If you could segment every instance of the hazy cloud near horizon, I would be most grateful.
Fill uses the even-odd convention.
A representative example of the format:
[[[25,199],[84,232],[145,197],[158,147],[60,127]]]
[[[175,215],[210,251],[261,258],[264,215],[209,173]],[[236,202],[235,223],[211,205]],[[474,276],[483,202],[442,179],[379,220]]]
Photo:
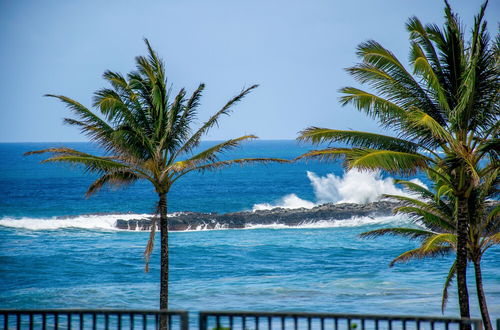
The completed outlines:
[[[404,25],[409,17],[415,15],[424,22],[443,24],[443,2],[432,0],[410,1],[393,0],[383,1],[234,1],[203,1],[199,0],[175,1],[65,1],[59,0],[37,1],[0,1],[0,39],[3,47],[0,56],[0,86],[2,93],[0,100],[0,142],[85,141],[76,129],[62,125],[62,118],[71,114],[54,99],[41,97],[47,93],[62,94],[73,98],[86,105],[91,105],[93,91],[106,86],[100,75],[108,69],[125,73],[134,68],[134,57],[146,53],[143,38],[147,37],[166,63],[167,75],[174,91],[184,87],[192,91],[201,81],[207,85],[200,109],[200,123],[245,86],[260,84],[259,88],[250,94],[206,139],[217,140],[253,133],[264,139],[294,139],[299,131],[309,126],[380,131],[375,123],[351,107],[340,107],[338,88],[355,84],[343,69],[356,63],[355,49],[359,42],[374,38],[393,51],[405,62],[408,56],[408,38]],[[462,18],[469,32],[474,17],[482,1],[455,1],[450,2]],[[487,15],[490,31],[496,31],[500,10],[500,2],[490,1]]]

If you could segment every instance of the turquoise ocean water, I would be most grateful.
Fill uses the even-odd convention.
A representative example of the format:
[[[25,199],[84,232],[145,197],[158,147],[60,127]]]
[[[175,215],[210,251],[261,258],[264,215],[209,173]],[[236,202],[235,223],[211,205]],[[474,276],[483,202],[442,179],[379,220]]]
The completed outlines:
[[[364,313],[441,315],[440,304],[442,285],[452,261],[452,256],[387,267],[394,256],[413,247],[415,243],[400,239],[362,240],[358,236],[361,232],[381,227],[408,224],[408,219],[394,216],[382,218],[357,218],[344,221],[324,221],[313,226],[306,224],[300,228],[264,227],[255,226],[250,229],[177,232],[171,233],[171,308],[195,311],[208,309]],[[93,179],[78,168],[51,164],[38,164],[42,157],[22,157],[25,151],[63,145],[86,151],[99,152],[94,146],[84,143],[22,143],[16,144],[0,144],[0,308],[158,308],[159,260],[157,245],[149,273],[144,272],[143,252],[149,233],[114,230],[113,223],[117,219],[152,213],[157,199],[148,183],[140,183],[118,191],[106,190],[89,199],[84,198],[85,189]],[[169,196],[169,211],[226,212],[275,207],[307,207],[326,202],[363,202],[375,200],[378,194],[400,192],[388,176],[353,172],[346,174],[339,164],[310,161],[283,165],[277,164],[230,168],[220,172],[189,175],[175,185]],[[230,153],[225,157],[279,157],[291,159],[311,148],[292,141],[256,141]],[[483,258],[485,288],[492,317],[500,317],[500,248],[493,248]],[[458,316],[456,297],[453,287],[445,315]],[[471,273],[471,300],[474,315],[479,316]]]

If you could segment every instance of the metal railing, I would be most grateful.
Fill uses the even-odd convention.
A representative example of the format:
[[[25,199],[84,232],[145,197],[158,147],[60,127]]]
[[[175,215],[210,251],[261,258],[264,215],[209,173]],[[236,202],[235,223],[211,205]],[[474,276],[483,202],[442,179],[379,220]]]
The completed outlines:
[[[443,329],[449,330],[462,328],[468,325],[477,330],[482,329],[482,323],[480,319],[468,319],[437,317],[386,315],[338,314],[285,313],[263,312],[232,312],[211,311],[207,312],[200,312],[199,319],[199,330],[262,330],[266,329],[270,330],[303,329],[311,330],[316,329],[320,330],[361,329],[361,330],[370,329],[380,330],[385,329],[391,330],[400,329],[406,330],[413,329],[419,330],[428,329],[434,330]]]
[[[167,328],[161,325],[163,319],[169,330],[179,329],[180,330],[188,330],[188,313],[184,311],[150,310],[91,310],[69,309],[54,309],[52,310],[0,310],[0,329],[81,329],[79,330],[88,329],[152,329]]]
[[[421,330],[427,329],[434,330],[449,330],[458,329],[468,326],[476,330],[482,329],[481,319],[468,319],[437,317],[388,315],[337,314],[315,313],[292,313],[217,311],[205,311],[198,314],[198,324],[191,322],[192,328],[199,326],[199,330],[282,330],[291,329],[324,330],[356,329],[363,330],[367,329],[382,330],[410,329]],[[188,330],[189,326],[188,312],[184,311],[160,310],[104,310],[72,309],[20,310],[0,309],[0,329],[97,329],[151,329]],[[498,330],[500,330],[500,318],[496,322]]]

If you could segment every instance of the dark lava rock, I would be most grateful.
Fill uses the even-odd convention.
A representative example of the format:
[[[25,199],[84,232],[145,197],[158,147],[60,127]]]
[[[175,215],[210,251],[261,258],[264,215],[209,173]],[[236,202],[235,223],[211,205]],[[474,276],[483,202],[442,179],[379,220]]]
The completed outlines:
[[[180,212],[169,216],[169,229],[173,231],[179,231],[201,229],[211,229],[226,228],[231,229],[244,228],[249,225],[262,225],[281,224],[289,226],[297,226],[306,223],[312,223],[324,220],[340,220],[349,219],[353,217],[363,217],[367,216],[372,217],[387,216],[391,215],[394,207],[398,206],[397,203],[386,201],[372,202],[374,203],[360,204],[349,203],[339,204],[330,203],[317,206],[311,209],[300,208],[298,209],[289,209],[277,208],[270,210],[249,211],[220,214],[214,213]],[[128,220],[118,219],[115,226],[120,229],[131,230],[149,230],[152,224],[152,218]]]

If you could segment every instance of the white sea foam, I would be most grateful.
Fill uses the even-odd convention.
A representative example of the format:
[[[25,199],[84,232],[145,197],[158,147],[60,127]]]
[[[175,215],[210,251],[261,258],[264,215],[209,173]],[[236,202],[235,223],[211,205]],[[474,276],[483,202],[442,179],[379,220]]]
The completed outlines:
[[[254,211],[259,210],[267,210],[279,207],[290,209],[304,208],[308,208],[308,209],[312,208],[317,205],[314,203],[300,198],[294,194],[290,194],[281,198],[277,203],[273,204],[268,203],[256,204],[252,207]]]
[[[129,220],[146,218],[152,215],[146,214],[111,214],[107,215],[87,215],[68,218],[24,218],[18,219],[6,218],[0,219],[0,226],[32,230],[79,229],[114,231],[126,231],[128,230],[119,229],[114,225],[117,219]],[[386,217],[353,217],[349,219],[333,220],[305,221],[296,226],[291,226],[279,223],[267,224],[247,224],[244,229],[277,229],[294,228],[298,229],[303,228],[321,228],[352,227],[381,224],[385,224],[400,225],[409,223],[409,219],[399,216],[388,216]],[[200,225],[193,227],[189,227],[185,230],[190,232],[199,231],[226,230],[230,229],[227,224],[208,224]]]
[[[227,224],[214,223],[216,224],[212,227],[208,224],[199,225],[194,228],[193,229],[190,225],[185,231],[198,231],[217,230],[225,230],[229,229]]]
[[[28,229],[31,230],[51,230],[69,228],[112,230],[118,230],[115,225],[117,219],[129,220],[136,219],[141,219],[152,216],[148,214],[107,214],[105,215],[85,215],[63,218],[24,218],[16,219],[7,217],[0,219],[0,226]]]
[[[335,220],[305,221],[296,226],[289,226],[280,223],[268,224],[248,224],[244,229],[281,229],[288,228],[292,229],[294,228],[298,229],[311,228],[330,228],[353,227],[384,224],[398,225],[407,224],[409,223],[409,219],[401,216],[387,216],[385,217],[352,217],[348,219]]]
[[[379,171],[361,171],[354,169],[347,172],[341,177],[330,173],[322,177],[312,172],[307,171],[307,175],[314,190],[316,202],[301,199],[296,194],[290,194],[273,203],[263,203],[254,205],[252,210],[267,210],[279,207],[291,209],[298,208],[312,208],[315,206],[326,203],[367,203],[377,201],[384,194],[390,194],[408,196],[412,195],[403,189],[397,187],[392,177],[383,178]],[[410,180],[424,187],[426,186],[418,179]]]

